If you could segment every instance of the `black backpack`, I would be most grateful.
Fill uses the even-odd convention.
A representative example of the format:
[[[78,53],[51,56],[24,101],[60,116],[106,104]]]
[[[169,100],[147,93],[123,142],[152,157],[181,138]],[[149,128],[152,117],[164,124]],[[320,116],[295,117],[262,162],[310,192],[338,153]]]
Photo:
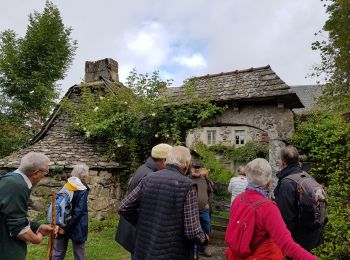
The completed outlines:
[[[326,209],[326,194],[321,184],[320,184],[311,176],[307,173],[303,171],[304,172],[290,175],[284,178],[292,180],[297,183],[298,203],[299,212],[298,215],[298,224],[311,229],[316,229],[322,227],[326,224],[327,220]]]

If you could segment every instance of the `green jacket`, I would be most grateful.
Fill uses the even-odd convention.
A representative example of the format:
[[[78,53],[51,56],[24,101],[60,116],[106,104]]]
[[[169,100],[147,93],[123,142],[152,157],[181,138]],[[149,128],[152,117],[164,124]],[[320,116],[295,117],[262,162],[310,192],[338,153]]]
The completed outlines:
[[[9,173],[0,176],[0,250],[0,259],[5,260],[23,260],[26,258],[27,246],[24,241],[17,239],[17,236],[21,230],[30,224],[30,227],[35,233],[38,229],[40,224],[35,222],[29,222],[27,217],[28,203],[31,191],[21,175],[17,173]]]

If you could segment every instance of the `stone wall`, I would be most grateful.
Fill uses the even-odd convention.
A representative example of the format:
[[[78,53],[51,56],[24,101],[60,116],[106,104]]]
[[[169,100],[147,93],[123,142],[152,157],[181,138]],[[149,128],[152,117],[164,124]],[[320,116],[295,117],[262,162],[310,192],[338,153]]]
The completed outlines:
[[[110,58],[106,58],[106,59],[95,61],[86,61],[85,66],[85,80],[87,83],[92,82],[100,81],[101,77],[112,82],[116,82],[119,81],[118,68],[118,62]]]
[[[202,143],[207,144],[207,131],[211,131],[216,130],[216,144],[225,145],[235,145],[235,131],[240,130],[245,130],[245,143],[250,142],[254,143],[259,144],[263,138],[264,131],[252,127],[239,125],[241,126],[223,126],[203,127],[194,129],[189,132],[186,138],[186,146],[191,147],[197,143]]]
[[[238,110],[233,108],[228,109],[218,116],[203,123],[203,128],[198,130],[196,129],[189,133],[187,137],[186,144],[189,145],[203,138],[207,138],[203,135],[203,131],[208,128],[218,129],[218,131],[230,133],[231,132],[224,129],[230,129],[231,125],[231,131],[238,127],[246,127],[248,130],[248,134],[253,140],[259,139],[264,142],[268,142],[269,146],[269,161],[275,174],[279,169],[279,152],[281,148],[285,146],[285,140],[289,139],[294,132],[294,113],[289,109],[284,107],[279,109],[277,105],[264,105],[257,104],[253,105],[240,106]],[[230,143],[230,141],[226,139],[225,143]],[[217,126],[225,126],[223,128]],[[249,129],[257,129],[252,131]],[[234,140],[232,138],[231,144]]]
[[[127,176],[120,173],[112,173],[105,170],[100,171],[94,170],[90,170],[90,180],[88,185],[90,189],[88,198],[89,216],[96,219],[103,219],[110,211],[115,212],[118,205],[125,193]],[[47,208],[51,200],[51,193],[54,189],[57,193],[65,183],[65,179],[69,177],[69,172],[65,172],[58,174],[50,174],[50,176],[42,179],[38,185],[32,189],[32,191],[29,203],[29,216],[32,218],[36,218],[46,214]]]

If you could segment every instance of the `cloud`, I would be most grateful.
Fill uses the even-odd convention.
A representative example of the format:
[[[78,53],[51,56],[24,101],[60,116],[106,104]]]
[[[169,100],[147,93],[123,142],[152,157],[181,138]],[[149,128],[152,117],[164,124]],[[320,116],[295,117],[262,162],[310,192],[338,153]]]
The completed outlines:
[[[141,27],[136,26],[124,34],[124,47],[121,57],[121,62],[119,62],[120,71],[119,75],[121,80],[125,80],[127,76],[127,71],[130,72],[131,68],[136,67],[137,71],[141,73],[150,73],[156,70],[160,70],[160,75],[162,79],[174,79],[174,83],[181,84],[184,78],[180,79],[180,75],[183,76],[182,71],[199,71],[207,66],[206,60],[200,51],[203,47],[189,37],[185,37],[178,30],[172,30],[166,25],[154,20],[144,20]],[[129,64],[136,64],[132,66]]]
[[[154,41],[152,35],[150,35],[144,32],[139,32],[139,34],[131,41],[127,43],[127,45],[128,49],[135,52],[140,55],[144,54],[152,50],[152,47],[154,47]]]
[[[141,28],[139,27],[134,28],[125,33],[124,40],[126,48],[122,56],[128,59],[128,63],[133,63],[136,67],[140,68],[142,65],[142,70],[154,70],[158,69],[164,63],[165,63],[170,54],[171,50],[171,37],[165,29],[163,25],[157,22],[153,21],[143,21]]]
[[[176,57],[175,56],[174,61],[183,66],[186,66],[190,68],[202,68],[207,66],[206,62],[202,54],[198,53],[195,53],[190,56],[184,56]]]
[[[304,79],[313,64],[320,62],[319,54],[311,50],[311,43],[315,41],[314,32],[320,30],[327,16],[320,0],[297,0],[291,1],[271,0],[267,1],[245,0],[223,0],[219,2],[207,0],[189,0],[166,1],[148,0],[138,1],[106,0],[102,1],[82,0],[69,1],[61,0],[52,0],[60,9],[64,24],[73,28],[72,38],[78,40],[77,54],[62,86],[64,91],[74,84],[79,83],[84,74],[84,63],[88,60],[96,60],[108,57],[118,60],[120,80],[124,80],[134,66],[140,72],[149,74],[158,69],[163,77],[173,77],[176,85],[180,85],[184,79],[209,73],[216,73],[270,64],[279,76],[289,85],[310,84],[316,83],[316,79]],[[11,28],[23,36],[28,22],[28,14],[36,10],[42,11],[45,2],[33,0],[12,0],[5,1],[0,11],[0,30]]]

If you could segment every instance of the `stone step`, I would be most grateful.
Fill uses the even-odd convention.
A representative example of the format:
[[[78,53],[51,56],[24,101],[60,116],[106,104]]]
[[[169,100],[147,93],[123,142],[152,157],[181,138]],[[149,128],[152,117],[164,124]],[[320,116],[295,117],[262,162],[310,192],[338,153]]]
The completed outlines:
[[[225,217],[213,215],[211,217],[211,221],[222,223],[226,225],[228,225],[229,221],[229,219]]]

